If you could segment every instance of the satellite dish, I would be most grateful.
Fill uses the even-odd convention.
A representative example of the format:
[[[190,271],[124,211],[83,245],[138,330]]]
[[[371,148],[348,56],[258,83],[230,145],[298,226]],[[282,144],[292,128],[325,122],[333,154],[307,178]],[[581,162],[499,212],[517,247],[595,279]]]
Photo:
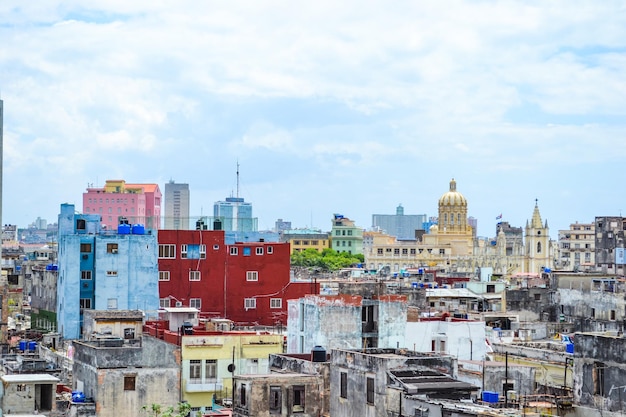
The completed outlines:
[[[232,363],[230,364],[229,364],[227,368],[229,373],[230,372],[232,373],[234,372],[236,368],[234,364]]]

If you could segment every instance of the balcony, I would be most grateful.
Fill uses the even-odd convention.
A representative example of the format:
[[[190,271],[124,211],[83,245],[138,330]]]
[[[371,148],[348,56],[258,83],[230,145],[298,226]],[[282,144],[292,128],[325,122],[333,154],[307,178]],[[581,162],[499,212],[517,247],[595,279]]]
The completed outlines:
[[[215,378],[201,379],[192,378],[185,381],[185,391],[197,393],[198,392],[217,392],[223,390],[223,383]]]

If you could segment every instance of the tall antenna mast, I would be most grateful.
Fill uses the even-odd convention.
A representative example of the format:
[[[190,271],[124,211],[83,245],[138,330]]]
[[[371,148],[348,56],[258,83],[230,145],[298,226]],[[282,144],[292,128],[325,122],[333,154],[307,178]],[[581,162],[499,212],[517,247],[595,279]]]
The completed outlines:
[[[236,197],[239,198],[239,164],[237,159],[237,171],[236,169],[237,186]]]

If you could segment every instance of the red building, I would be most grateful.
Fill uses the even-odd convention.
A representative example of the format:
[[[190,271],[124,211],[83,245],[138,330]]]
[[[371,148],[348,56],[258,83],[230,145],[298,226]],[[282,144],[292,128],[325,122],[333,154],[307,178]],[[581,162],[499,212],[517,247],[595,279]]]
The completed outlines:
[[[287,321],[287,300],[300,298],[307,294],[319,294],[319,284],[307,282],[290,282],[290,248],[288,243],[250,242],[228,245],[224,244],[224,232],[207,230],[160,230],[158,234],[159,250],[159,288],[161,307],[196,307],[206,316],[227,318],[237,323],[268,325],[274,325],[279,322],[285,325]]]

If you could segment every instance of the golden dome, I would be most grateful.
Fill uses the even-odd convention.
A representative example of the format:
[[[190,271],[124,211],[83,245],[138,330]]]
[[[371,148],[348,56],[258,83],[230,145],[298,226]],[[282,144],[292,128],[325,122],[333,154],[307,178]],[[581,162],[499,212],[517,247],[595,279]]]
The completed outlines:
[[[460,206],[467,207],[467,201],[465,197],[460,193],[456,189],[456,182],[453,178],[450,182],[450,190],[442,195],[439,200],[439,206]]]

